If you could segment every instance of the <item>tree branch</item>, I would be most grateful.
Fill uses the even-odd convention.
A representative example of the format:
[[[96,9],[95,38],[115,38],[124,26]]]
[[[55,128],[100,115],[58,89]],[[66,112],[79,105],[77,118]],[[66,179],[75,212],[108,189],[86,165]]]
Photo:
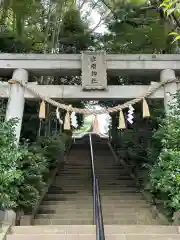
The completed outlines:
[[[111,13],[111,11],[106,15],[101,17],[95,27],[89,31],[90,34],[94,32],[102,23]]]
[[[177,26],[180,27],[180,22],[176,16],[175,15],[173,11],[172,15],[173,19],[176,23]]]

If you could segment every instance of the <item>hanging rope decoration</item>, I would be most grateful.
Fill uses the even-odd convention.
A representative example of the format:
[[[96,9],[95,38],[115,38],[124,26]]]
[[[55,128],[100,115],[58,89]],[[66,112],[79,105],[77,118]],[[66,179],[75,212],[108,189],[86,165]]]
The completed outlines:
[[[120,129],[121,130],[126,128],[125,120],[124,115],[122,109],[120,109],[119,116],[119,122],[118,129]]]
[[[40,105],[39,115],[39,119],[45,119],[46,117],[46,110],[45,101],[43,100]]]
[[[60,124],[63,124],[63,121],[60,116],[59,108],[57,106],[56,111],[56,117]]]
[[[104,127],[106,132],[108,132],[110,130],[112,123],[112,119],[110,115],[108,114],[105,119],[106,121],[104,122],[106,122]]]
[[[77,119],[75,112],[72,112],[71,115],[71,125],[75,128],[79,127],[78,126]]]
[[[150,117],[150,113],[148,104],[145,98],[143,100],[143,118],[145,118]]]
[[[98,117],[96,114],[94,117],[93,124],[93,128],[92,132],[98,134],[99,132],[99,124]]]
[[[74,108],[71,106],[66,105],[58,102],[52,99],[47,96],[44,96],[38,92],[35,88],[25,83],[20,80],[14,80],[12,79],[8,81],[8,83],[13,84],[19,83],[22,86],[30,91],[44,101],[45,101],[54,106],[67,111],[68,112],[72,112],[84,114],[96,114],[111,113],[119,111],[121,112],[124,108],[125,109],[129,107],[129,105],[134,105],[139,102],[142,101],[143,101],[143,106],[144,111],[143,116],[146,117],[150,116],[150,112],[148,115],[148,111],[149,107],[147,108],[148,105],[145,104],[145,102],[147,103],[145,99],[146,98],[152,94],[161,87],[168,83],[174,82],[174,81],[178,82],[177,81],[176,77],[175,79],[169,79],[165,81],[159,82],[161,83],[158,82],[155,84],[150,85],[150,87],[148,91],[141,96],[132,100],[126,102],[126,103],[105,109],[97,110],[86,109]]]
[[[64,123],[64,130],[70,130],[71,128],[70,116],[70,112],[68,111],[67,111],[65,116]]]
[[[127,120],[130,124],[133,124],[133,120],[134,118],[133,113],[134,115],[134,110],[135,110],[132,105],[129,105],[128,115]]]

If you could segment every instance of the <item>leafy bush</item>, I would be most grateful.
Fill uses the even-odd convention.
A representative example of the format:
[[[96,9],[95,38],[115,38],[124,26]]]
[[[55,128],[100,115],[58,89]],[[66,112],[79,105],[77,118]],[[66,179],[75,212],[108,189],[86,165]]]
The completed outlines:
[[[32,209],[36,204],[40,197],[48,179],[50,171],[56,167],[58,162],[64,153],[66,144],[69,138],[65,134],[61,134],[63,135],[48,137],[42,137],[39,142],[29,147],[28,150],[29,150],[24,156],[21,163],[21,170],[23,173],[24,180],[20,187],[19,185],[20,191],[20,196],[18,200],[18,207],[26,212],[31,212]]]
[[[151,191],[160,201],[164,203],[165,207],[169,209],[172,213],[180,209],[180,127],[179,129],[180,123],[180,92],[174,99],[169,107],[169,111],[165,119],[161,123],[159,129],[155,132],[154,136],[154,140],[158,143],[158,141],[161,148],[162,148],[156,162],[152,168],[150,174],[150,187]]]
[[[23,178],[24,180],[20,186],[19,184],[19,192],[20,194],[17,203],[19,209],[23,209],[26,212],[28,212],[32,210],[32,209],[36,204],[39,199],[42,192],[45,186],[45,182],[44,175],[48,173],[49,172],[48,167],[48,161],[41,153],[37,153],[29,151],[23,156],[23,158],[19,167],[21,170],[23,174]]]
[[[180,209],[180,151],[178,151],[170,149],[163,149],[159,157],[157,162],[152,169],[150,177],[151,177],[151,180],[152,192],[164,203],[165,207],[169,209],[172,213],[175,211]]]
[[[42,149],[43,151],[44,156],[48,159],[49,163],[49,167],[50,169],[54,168],[57,164],[62,153],[64,153],[66,150],[66,148],[69,143],[69,136],[65,134],[61,133],[60,135],[57,135],[49,137],[44,137],[40,139],[38,143]]]
[[[17,200],[19,196],[19,185],[23,183],[24,178],[23,177],[23,173],[18,167],[25,153],[24,149],[18,148],[16,144],[15,145],[15,140],[16,140],[14,132],[14,128],[17,123],[16,119],[4,122],[0,122],[0,208],[1,210],[6,209],[11,209],[16,207],[17,205]]]
[[[70,138],[64,134],[57,136],[42,138],[38,144],[29,146],[25,144],[18,147],[15,142],[15,133],[14,128],[17,121],[16,119],[8,121],[4,122],[5,123],[0,122],[0,190],[0,209],[18,209],[27,212],[31,211],[36,204],[39,199],[44,188],[48,177],[50,172],[57,164],[61,155],[64,154],[67,144]]]

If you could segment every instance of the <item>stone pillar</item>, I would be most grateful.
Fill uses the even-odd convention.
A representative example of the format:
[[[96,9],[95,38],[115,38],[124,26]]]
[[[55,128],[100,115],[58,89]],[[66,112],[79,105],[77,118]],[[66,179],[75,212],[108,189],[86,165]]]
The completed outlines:
[[[174,79],[174,81],[171,82],[164,85],[164,104],[166,112],[168,111],[168,106],[172,99],[173,99],[173,95],[176,94],[177,90],[178,90],[178,86],[176,80],[175,81],[176,78],[174,70],[170,69],[166,69],[162,71],[161,70],[160,77],[160,81],[164,82],[165,81],[172,79]]]
[[[8,120],[12,118],[18,118],[19,121],[15,127],[15,131],[17,144],[18,144],[20,136],[21,130],[22,121],[24,108],[25,99],[24,98],[24,94],[25,88],[18,84],[10,84],[10,93],[7,107],[6,112],[6,120]],[[28,72],[24,69],[16,69],[13,73],[12,80],[20,80],[25,83],[28,82]]]

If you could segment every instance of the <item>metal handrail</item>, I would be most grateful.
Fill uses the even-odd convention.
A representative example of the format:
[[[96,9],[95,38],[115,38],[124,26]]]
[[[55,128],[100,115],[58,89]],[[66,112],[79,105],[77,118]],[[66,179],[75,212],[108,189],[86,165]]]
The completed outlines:
[[[102,209],[101,199],[100,195],[99,184],[98,178],[96,176],[94,162],[94,158],[92,141],[91,134],[89,134],[90,153],[91,157],[92,171],[92,177],[93,183],[92,181],[93,189],[93,224],[96,225],[96,240],[105,240],[104,227]]]

